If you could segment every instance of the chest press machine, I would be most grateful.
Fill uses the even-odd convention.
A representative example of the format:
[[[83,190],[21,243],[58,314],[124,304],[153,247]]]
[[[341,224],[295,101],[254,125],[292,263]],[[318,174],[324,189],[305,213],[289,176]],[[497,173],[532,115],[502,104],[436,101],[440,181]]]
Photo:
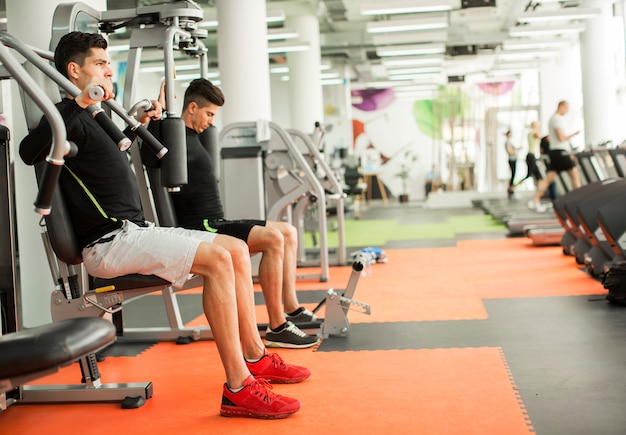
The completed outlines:
[[[85,312],[62,319],[53,317],[54,323],[23,330],[0,337],[0,411],[15,403],[121,401],[123,408],[136,408],[142,406],[146,399],[152,397],[152,383],[102,384],[95,353],[115,341],[115,329],[111,322]],[[52,146],[47,159],[37,169],[39,189],[35,203],[35,211],[44,216],[55,238],[59,252],[68,253],[73,247],[60,242],[64,237],[73,235],[64,218],[62,198],[56,187],[65,157],[71,151],[71,144],[67,142],[64,122],[53,103],[31,75],[13,56],[7,47],[13,48],[36,66],[43,65],[50,66],[41,60],[35,52],[10,35],[0,31],[0,60],[7,73],[2,78],[14,78],[28,98],[24,98],[25,105],[31,106],[29,113],[33,114],[35,104],[48,118],[52,131]],[[78,359],[82,375],[81,383],[68,385],[23,385],[28,382],[44,375],[50,374]],[[59,281],[59,287],[76,290],[77,279],[69,279],[66,287]],[[6,147],[5,164],[8,169],[11,165],[9,147]],[[12,177],[7,171],[7,191],[11,190]],[[19,294],[19,288],[14,283],[14,291]],[[9,209],[9,216],[13,216],[13,211]]]

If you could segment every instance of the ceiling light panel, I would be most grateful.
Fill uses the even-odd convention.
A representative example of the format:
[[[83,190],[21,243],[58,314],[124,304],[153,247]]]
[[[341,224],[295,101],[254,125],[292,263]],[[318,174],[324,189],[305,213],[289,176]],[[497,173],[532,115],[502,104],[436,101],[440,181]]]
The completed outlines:
[[[440,30],[436,31],[427,31],[405,32],[398,32],[390,34],[374,34],[372,37],[373,45],[378,46],[391,45],[409,43],[434,42],[445,42],[448,38],[448,32],[445,30]]]
[[[441,43],[436,43],[432,44],[416,44],[377,48],[376,52],[379,57],[404,56],[427,55],[444,54],[446,49],[445,44]]]
[[[405,57],[399,57],[395,58],[391,57],[382,59],[381,64],[387,67],[402,66],[427,65],[431,65],[442,64],[444,60],[444,56],[407,56]]]
[[[369,33],[376,33],[395,32],[421,30],[443,29],[448,27],[448,19],[446,14],[427,14],[423,17],[408,19],[394,19],[382,21],[366,22],[366,31]]]
[[[545,49],[547,50],[518,50],[507,52],[501,52],[497,54],[497,59],[502,60],[529,60],[542,58],[555,56],[559,53],[555,50]]]
[[[585,29],[585,25],[582,23],[570,23],[572,24],[557,26],[536,26],[532,25],[514,26],[509,29],[509,36],[514,37],[541,37],[551,35],[550,36],[582,33]]]
[[[395,75],[419,74],[428,73],[436,73],[441,72],[442,69],[441,66],[431,66],[427,67],[410,68],[388,69],[387,72],[388,76]]]
[[[267,41],[274,40],[281,40],[298,38],[299,34],[296,30],[287,28],[268,28],[267,31]]]
[[[366,2],[361,4],[360,12],[364,15],[384,15],[397,14],[450,11],[453,6],[450,1],[436,0],[397,0],[395,1],[386,1]]]
[[[285,10],[268,10],[266,13],[266,23],[280,23],[285,21]],[[198,23],[198,27],[205,28],[210,28],[217,27],[219,23],[218,22],[216,13],[206,14],[203,20]]]
[[[268,54],[272,54],[292,52],[303,51],[309,50],[309,43],[304,42],[292,41],[288,41],[286,42],[273,42],[268,44]]]
[[[523,13],[517,18],[518,22],[525,23],[542,23],[556,21],[581,20],[594,18],[600,16],[601,12],[600,8],[577,8],[571,7],[569,8],[558,8],[560,9],[541,11],[541,10]]]
[[[573,42],[564,38],[547,40],[543,38],[541,39],[512,39],[503,41],[502,46],[503,50],[507,51],[516,50],[522,50],[546,48],[558,48],[563,47]]]

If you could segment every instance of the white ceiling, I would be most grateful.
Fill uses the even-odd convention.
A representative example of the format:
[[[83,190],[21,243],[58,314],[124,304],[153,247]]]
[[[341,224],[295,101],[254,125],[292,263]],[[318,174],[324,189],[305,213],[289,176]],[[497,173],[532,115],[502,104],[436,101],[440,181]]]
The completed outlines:
[[[397,32],[374,35],[366,32],[367,23],[425,16],[424,14],[386,15],[367,16],[360,13],[364,4],[392,4],[395,0],[267,0],[267,9],[284,11],[285,15],[309,11],[319,18],[321,51],[323,59],[345,59],[351,67],[353,81],[368,82],[387,79],[387,69],[381,65],[381,58],[375,53],[378,47],[400,47],[431,37],[444,43],[447,51],[443,65],[442,77],[489,73],[494,65],[504,62],[496,56],[503,51],[503,41],[514,39],[509,36],[509,28],[520,24],[517,19],[524,13],[581,8],[580,1],[536,0],[495,0],[495,6],[484,6],[463,8],[462,4],[479,4],[490,0],[441,0],[442,3],[452,3],[454,9],[444,13],[448,19],[449,27],[443,31],[427,31],[426,38],[415,32]],[[161,0],[108,0],[108,10],[158,4],[168,2]],[[209,28],[209,36],[204,42],[209,50],[209,58],[216,62],[216,33]],[[214,0],[195,0],[205,11],[205,17],[216,16]],[[574,43],[577,37],[561,35],[549,39]],[[537,63],[537,59],[524,60],[524,65],[532,66]],[[540,25],[556,25],[557,22],[547,22]],[[121,34],[114,38],[123,39],[128,35]],[[411,3],[419,3],[425,0],[415,0]]]

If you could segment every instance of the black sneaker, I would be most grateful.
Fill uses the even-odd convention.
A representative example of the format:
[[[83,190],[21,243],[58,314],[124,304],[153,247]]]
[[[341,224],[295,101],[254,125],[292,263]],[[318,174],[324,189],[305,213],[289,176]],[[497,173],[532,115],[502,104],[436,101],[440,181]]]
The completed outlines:
[[[280,331],[276,332],[272,331],[268,326],[265,336],[265,343],[267,347],[276,348],[308,348],[318,344],[319,340],[317,336],[308,335],[299,329],[296,325],[289,321],[288,320],[284,327]]]
[[[303,307],[297,310],[297,314],[293,315],[286,314],[286,320],[295,324],[296,325],[300,325],[313,323],[320,322],[320,319],[315,316],[312,312],[307,309]]]

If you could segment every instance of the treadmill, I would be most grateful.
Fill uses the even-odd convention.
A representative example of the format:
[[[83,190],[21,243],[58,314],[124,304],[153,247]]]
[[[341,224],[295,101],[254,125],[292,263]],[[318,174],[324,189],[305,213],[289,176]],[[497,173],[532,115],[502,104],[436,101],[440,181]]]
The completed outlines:
[[[619,194],[611,201],[598,208],[597,215],[598,225],[601,231],[601,235],[605,238],[607,242],[614,254],[613,261],[623,261],[626,256],[626,209],[623,204],[626,204],[626,191]],[[607,267],[604,272],[608,271]]]
[[[575,208],[575,216],[580,228],[590,247],[583,255],[583,261],[587,268],[588,272],[593,278],[604,274],[606,270],[606,265],[611,263],[615,255],[600,228],[598,222],[598,209],[602,206],[612,201],[624,192],[626,192],[626,179],[618,178],[611,183],[605,184],[604,188],[600,190],[595,194],[580,202]]]

